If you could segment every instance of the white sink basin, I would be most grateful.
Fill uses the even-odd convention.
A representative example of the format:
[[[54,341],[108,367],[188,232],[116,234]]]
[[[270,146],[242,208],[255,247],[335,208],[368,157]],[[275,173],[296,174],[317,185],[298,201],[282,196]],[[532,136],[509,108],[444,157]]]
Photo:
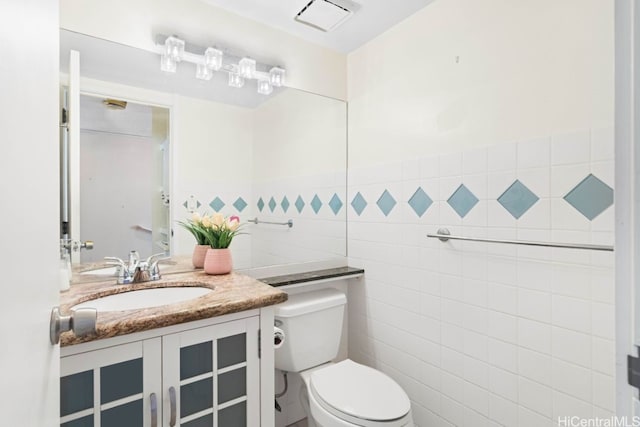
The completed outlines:
[[[82,275],[89,275],[110,276],[115,276],[117,272],[117,268],[118,267],[115,266],[111,267],[106,267],[92,270],[88,270],[80,272],[79,274]]]
[[[105,311],[117,311],[141,309],[171,304],[182,302],[200,297],[214,291],[210,288],[200,287],[166,287],[160,288],[144,289],[126,292],[107,296],[87,301],[73,306],[72,309],[83,308],[95,308],[98,312]]]

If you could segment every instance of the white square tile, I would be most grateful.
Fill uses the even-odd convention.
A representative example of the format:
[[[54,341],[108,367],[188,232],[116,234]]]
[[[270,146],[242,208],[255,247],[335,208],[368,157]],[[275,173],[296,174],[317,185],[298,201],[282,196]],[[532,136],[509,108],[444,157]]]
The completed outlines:
[[[481,334],[471,331],[464,331],[464,353],[469,356],[474,357],[481,361],[488,361],[488,339],[485,334]]]
[[[514,143],[504,143],[497,145],[487,147],[488,172],[492,172],[513,169],[517,163],[517,145]]]
[[[487,280],[490,282],[514,285],[517,283],[517,262],[515,258],[507,257],[489,256],[486,258],[487,270]]]
[[[560,198],[564,197],[574,188],[588,176],[591,172],[589,164],[579,164],[575,165],[555,166],[551,168],[550,191],[550,196]]]
[[[489,394],[489,417],[497,422],[501,425],[508,426],[516,426],[518,422],[518,405],[495,394]]]
[[[519,345],[526,348],[546,354],[551,354],[551,326],[547,324],[525,319],[518,319],[518,329]]]
[[[463,278],[463,294],[462,299],[465,303],[484,308],[486,308],[487,304],[487,285],[485,280],[476,280],[468,278]],[[463,276],[464,274],[464,266],[463,268]]]
[[[580,264],[583,266],[592,265],[592,258],[596,251],[590,251],[577,249],[559,248],[552,248],[552,260],[559,263],[574,264]],[[559,229],[553,229],[551,235],[551,241],[561,243],[589,243],[593,234],[588,231]]]
[[[593,404],[599,407],[612,411],[615,409],[615,382],[613,377],[594,372],[592,375],[593,387]]]
[[[593,335],[598,337],[610,339],[615,339],[615,312],[613,304],[594,303],[592,305],[592,326],[591,330]]]
[[[487,173],[487,198],[491,200],[496,200],[516,181],[517,177],[516,171],[514,168],[509,170]]]
[[[515,373],[517,373],[518,367],[518,359],[517,352],[518,346],[498,340],[490,338],[488,341],[488,362],[493,366]]]
[[[519,406],[518,411],[518,427],[555,427],[555,425],[550,418],[547,418],[522,406]]]
[[[441,376],[441,392],[446,396],[459,402],[463,402],[464,396],[464,387],[465,381],[461,378],[455,375],[443,372]]]
[[[552,271],[551,264],[543,262],[529,261],[524,261],[518,260],[518,285],[525,288],[543,291],[551,291],[551,283]]]
[[[565,419],[565,417],[578,417],[585,420],[593,418],[592,407],[589,403],[579,400],[560,392],[554,391],[553,394],[553,419],[557,420],[560,419]]]
[[[563,199],[559,198],[551,199],[551,228],[556,229],[563,230],[590,231],[590,221],[576,209]]]
[[[526,289],[519,289],[518,300],[518,315],[521,317],[542,322],[550,322],[551,318],[551,297],[550,293],[530,290]]]
[[[420,163],[418,159],[408,159],[403,161],[402,162],[402,179],[406,181],[407,180],[416,180],[420,179],[421,174],[420,173]]]
[[[489,379],[489,371],[490,365],[484,362],[479,361],[469,356],[464,356],[462,372],[465,380],[485,389],[488,389]]]
[[[519,142],[517,150],[518,150],[517,156],[518,168],[522,169],[534,167],[548,167],[550,163],[550,137],[542,137]]]
[[[526,349],[521,347],[518,351],[518,361],[519,375],[547,386],[551,386],[551,380],[552,358],[547,355]]]
[[[439,168],[440,176],[443,177],[458,176],[462,175],[462,153],[458,152],[459,153],[453,153],[443,154],[439,156]]]
[[[462,353],[451,349],[447,347],[442,347],[441,352],[442,360],[441,367],[443,370],[455,375],[459,375],[464,372],[465,362],[466,356]]]
[[[540,414],[551,417],[553,413],[552,394],[552,390],[548,387],[521,377],[519,380],[519,404]]]
[[[588,402],[591,400],[592,385],[591,371],[573,364],[554,359],[552,363],[552,376],[553,388],[585,401]]]
[[[591,357],[592,341],[590,335],[572,331],[562,328],[552,327],[552,356],[587,368],[591,368]]]
[[[592,174],[602,181],[611,188],[615,188],[615,164],[613,160],[608,161],[592,163],[591,166],[591,170]]]
[[[463,403],[469,408],[485,416],[488,416],[489,410],[489,393],[487,393],[486,389],[478,387],[478,386],[468,382],[464,383],[464,399]]]
[[[445,323],[442,323],[441,327],[442,345],[450,348],[459,352],[464,352],[464,330],[457,326]]]
[[[585,300],[555,295],[552,298],[552,321],[554,325],[568,329],[589,334],[591,333],[592,310],[590,301]]]
[[[441,416],[446,420],[455,426],[460,426],[464,425],[464,406],[460,403],[452,399],[443,396],[441,404],[442,410]]]
[[[517,175],[518,180],[540,199],[549,198],[550,196],[550,168],[529,168],[527,169],[519,169]]]
[[[431,156],[430,157],[420,158],[419,161],[420,175],[422,179],[436,178],[440,176],[439,167],[439,156]]]
[[[610,160],[614,159],[615,152],[614,147],[615,147],[614,140],[615,142],[614,127],[604,127],[606,128],[592,129],[591,132],[591,160],[594,161]]]
[[[590,131],[578,131],[569,133],[553,135],[551,142],[551,161],[552,165],[579,163],[586,163],[590,161],[591,148],[590,143]]]
[[[601,373],[612,376],[615,374],[615,357],[614,342],[612,341],[596,337],[592,337],[592,369]]]
[[[464,174],[486,174],[487,170],[487,148],[478,148],[480,149],[467,150],[462,153],[462,159],[463,163],[462,172]]]
[[[493,338],[507,342],[517,344],[518,340],[517,334],[518,330],[517,323],[517,317],[495,311],[490,311],[488,314],[488,335]]]
[[[551,228],[552,215],[551,201],[552,199],[545,198],[538,201],[518,219],[518,228],[530,228],[547,230]]]
[[[564,264],[554,263],[552,269],[552,289],[555,294],[585,299],[590,299],[592,294],[591,289],[591,269],[585,266],[570,264]]]
[[[494,393],[513,402],[518,402],[518,377],[516,374],[491,366],[489,374],[489,390]]]
[[[511,286],[494,283],[489,283],[487,288],[488,302],[488,307],[494,310],[514,315],[517,315],[517,288]]]
[[[500,203],[495,200],[487,200],[487,225],[490,227],[510,227],[515,228],[517,225],[517,221]]]

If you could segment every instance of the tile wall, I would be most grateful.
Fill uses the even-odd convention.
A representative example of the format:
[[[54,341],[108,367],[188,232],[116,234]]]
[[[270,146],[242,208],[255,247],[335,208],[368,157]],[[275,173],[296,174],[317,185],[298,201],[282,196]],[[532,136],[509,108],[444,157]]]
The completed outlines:
[[[425,236],[444,226],[453,234],[492,238],[605,244],[613,245],[614,216],[613,199],[613,131],[609,128],[586,130],[494,145],[488,147],[349,170],[348,207],[349,265],[366,268],[365,280],[349,287],[350,357],[388,373],[404,387],[411,399],[417,426],[506,426],[537,427],[557,425],[558,416],[609,417],[614,411],[614,262],[613,253],[454,241],[443,243]]]

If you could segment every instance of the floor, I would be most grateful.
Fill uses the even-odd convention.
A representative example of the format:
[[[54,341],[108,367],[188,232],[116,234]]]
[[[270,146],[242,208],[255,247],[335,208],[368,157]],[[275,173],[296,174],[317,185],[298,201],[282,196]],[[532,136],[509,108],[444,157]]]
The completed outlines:
[[[296,423],[292,424],[286,427],[307,427],[308,425],[306,417],[305,419],[301,420]]]

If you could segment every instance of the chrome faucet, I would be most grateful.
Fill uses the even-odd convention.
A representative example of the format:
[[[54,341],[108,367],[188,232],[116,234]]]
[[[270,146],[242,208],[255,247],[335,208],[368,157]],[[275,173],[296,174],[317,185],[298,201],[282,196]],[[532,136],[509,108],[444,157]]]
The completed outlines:
[[[127,262],[117,257],[105,257],[106,264],[117,266],[117,284],[126,284],[139,283],[149,281],[159,280],[161,277],[158,263],[163,260],[168,259],[168,257],[163,257],[164,253],[155,254],[141,261],[137,251],[130,251]]]

